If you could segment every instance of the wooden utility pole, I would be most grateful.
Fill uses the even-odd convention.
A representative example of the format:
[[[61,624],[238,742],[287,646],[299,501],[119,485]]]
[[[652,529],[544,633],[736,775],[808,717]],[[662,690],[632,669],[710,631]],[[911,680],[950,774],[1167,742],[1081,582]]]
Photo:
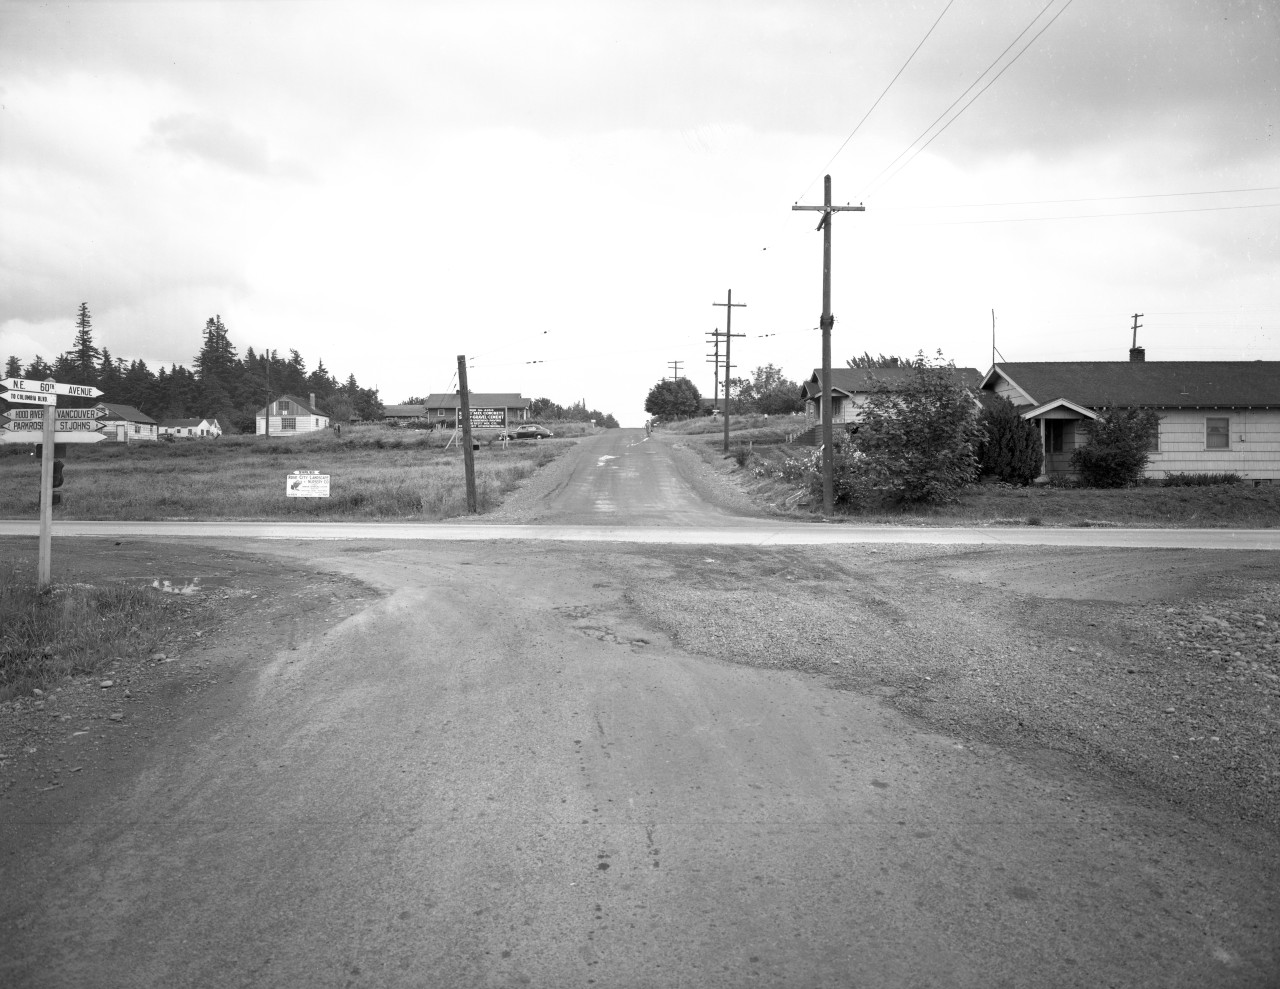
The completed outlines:
[[[718,327],[712,332],[707,335],[714,343],[713,355],[706,355],[709,361],[714,363],[713,402],[713,408],[718,408],[720,380],[719,374],[720,370],[719,339],[719,332]]]
[[[865,211],[865,206],[833,206],[831,202],[831,175],[824,176],[824,206],[802,206],[794,203],[791,209],[820,211],[824,214],[816,229],[824,232],[823,275],[822,299],[823,307],[820,325],[822,333],[822,361],[820,413],[822,422],[823,454],[823,510],[825,515],[833,514],[834,474],[831,380],[831,332],[834,322],[830,301],[831,237],[832,213],[839,211]]]
[[[477,499],[470,417],[470,408],[465,355],[458,355],[459,405],[459,424],[462,430],[467,508],[469,514],[477,514]]]
[[[52,499],[55,450],[56,409],[54,404],[46,404],[43,411],[42,449],[40,491],[40,522],[38,540],[37,590],[42,592],[49,588],[51,581],[51,541]]]
[[[673,376],[672,380],[680,380],[680,365],[685,362],[679,361],[672,361],[667,363],[673,369]]]
[[[1132,347],[1136,349],[1137,345],[1137,330],[1143,325],[1138,323],[1138,319],[1143,317],[1145,315],[1140,313],[1136,313],[1132,315],[1133,323],[1133,340]]]
[[[731,346],[731,339],[735,336],[731,331],[731,325],[732,307],[746,307],[741,303],[736,304],[732,303],[732,290],[728,289],[727,303],[713,303],[713,306],[722,306],[726,308],[726,331],[722,334],[717,334],[725,339],[725,355],[724,359],[725,369],[724,379],[723,436],[723,444],[722,453],[729,453],[729,377]],[[739,338],[745,334],[737,334]]]

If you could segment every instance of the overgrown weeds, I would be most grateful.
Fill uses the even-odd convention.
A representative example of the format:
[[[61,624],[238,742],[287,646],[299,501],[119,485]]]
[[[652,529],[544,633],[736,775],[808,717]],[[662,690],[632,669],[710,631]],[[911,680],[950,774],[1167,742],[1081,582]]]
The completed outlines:
[[[19,560],[0,570],[0,701],[46,687],[70,675],[95,673],[111,656],[141,655],[153,650],[168,630],[173,602],[150,588],[117,585],[99,586],[84,584],[58,585],[43,593],[36,590],[34,561]]]

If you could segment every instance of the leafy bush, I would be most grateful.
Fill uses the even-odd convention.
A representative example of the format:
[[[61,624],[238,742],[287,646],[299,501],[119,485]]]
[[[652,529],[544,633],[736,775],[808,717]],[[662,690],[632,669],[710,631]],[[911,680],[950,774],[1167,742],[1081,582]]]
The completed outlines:
[[[1158,429],[1159,417],[1152,409],[1109,409],[1096,420],[1087,420],[1082,424],[1086,435],[1086,443],[1072,452],[1071,465],[1086,486],[1101,488],[1125,487],[1140,482],[1149,459],[1149,442]]]
[[[1022,486],[1030,484],[1040,473],[1043,462],[1043,445],[1036,427],[1021,417],[1011,402],[1001,396],[989,394],[983,396],[980,419],[985,435],[978,452],[981,474],[995,477],[1001,481]]]
[[[876,381],[866,403],[860,408],[858,428],[851,436],[846,452],[841,453],[835,475],[836,487],[845,493],[845,503],[852,507],[869,497],[895,504],[940,504],[956,501],[961,490],[978,478],[977,449],[983,437],[977,401],[957,373],[953,363],[938,359],[927,359],[921,354],[910,375],[896,382]]]
[[[1234,472],[1214,473],[1167,473],[1161,482],[1161,487],[1204,486],[1226,484],[1236,484],[1242,481],[1242,476]]]

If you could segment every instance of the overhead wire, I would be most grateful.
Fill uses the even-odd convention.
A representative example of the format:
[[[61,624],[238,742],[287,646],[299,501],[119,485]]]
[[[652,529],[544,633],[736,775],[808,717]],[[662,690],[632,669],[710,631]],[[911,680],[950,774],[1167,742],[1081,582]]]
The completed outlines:
[[[956,100],[949,106],[887,166],[871,180],[864,195],[868,196],[889,181],[940,135],[1019,59],[1024,52],[1052,25],[1071,4],[1074,0],[1067,0],[1042,29],[1010,60],[953,116],[931,137],[895,169],[895,165],[951,111],[1004,57],[1058,0],[1050,0],[1002,52],[985,68]],[[895,170],[878,186],[881,179],[891,169]]]
[[[803,198],[813,186],[816,181],[824,175],[893,86],[931,35],[956,0],[948,0],[946,5],[925,34],[887,85],[828,161],[822,170],[809,184],[797,199]]]

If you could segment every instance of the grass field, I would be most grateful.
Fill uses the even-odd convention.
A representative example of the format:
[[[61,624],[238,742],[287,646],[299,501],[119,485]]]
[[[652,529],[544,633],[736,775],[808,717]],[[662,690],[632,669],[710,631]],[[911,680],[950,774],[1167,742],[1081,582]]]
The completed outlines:
[[[233,519],[440,519],[466,514],[463,453],[456,445],[444,448],[448,436],[428,431],[380,427],[347,427],[340,438],[328,431],[286,438],[245,436],[129,445],[103,443],[68,447],[57,518],[84,520]],[[474,453],[479,512],[491,510],[523,479],[564,451],[573,439],[496,442],[491,434],[476,434],[481,448]],[[0,514],[7,518],[38,518],[39,459],[21,448],[0,448]],[[286,475],[297,469],[330,475],[330,498],[287,498]]]

